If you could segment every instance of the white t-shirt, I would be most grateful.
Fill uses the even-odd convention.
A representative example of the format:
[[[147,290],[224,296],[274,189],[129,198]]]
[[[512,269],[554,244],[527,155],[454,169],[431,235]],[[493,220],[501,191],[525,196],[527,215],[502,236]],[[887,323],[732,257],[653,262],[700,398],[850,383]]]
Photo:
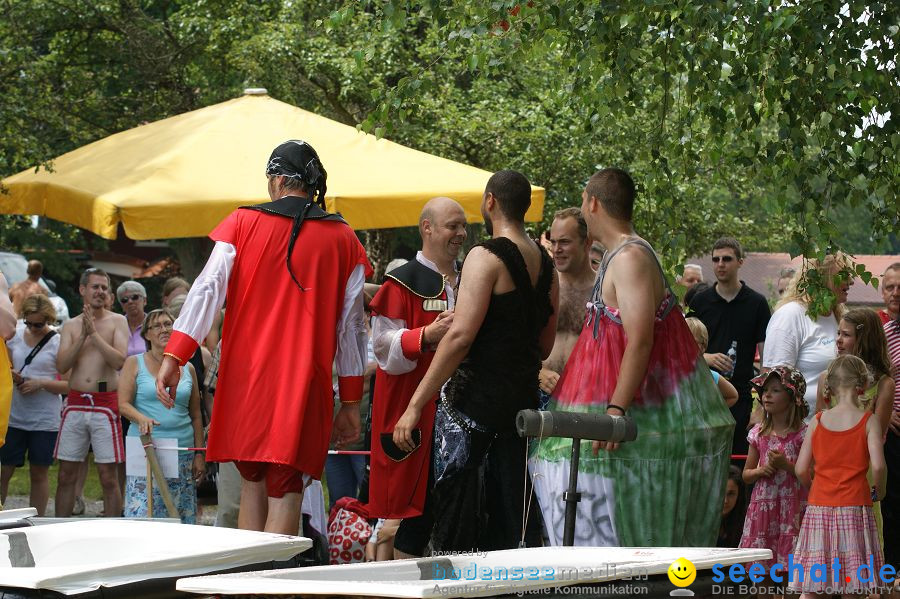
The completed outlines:
[[[809,406],[808,420],[815,412],[818,379],[836,355],[835,341],[838,329],[838,323],[833,315],[820,316],[815,322],[807,315],[805,306],[797,302],[789,302],[776,310],[772,315],[767,327],[763,363],[763,367],[769,368],[780,365],[792,366],[801,372],[807,384],[805,398]]]
[[[42,389],[29,394],[23,394],[15,387],[13,397],[9,421],[9,426],[30,431],[58,431],[60,425],[61,405],[62,401],[59,395]],[[32,350],[25,342],[24,330],[18,330],[14,337],[7,344],[12,356],[12,366],[26,378],[36,378],[57,379],[56,360],[60,342],[60,333],[55,334],[44,346],[29,365],[22,370],[23,363]]]

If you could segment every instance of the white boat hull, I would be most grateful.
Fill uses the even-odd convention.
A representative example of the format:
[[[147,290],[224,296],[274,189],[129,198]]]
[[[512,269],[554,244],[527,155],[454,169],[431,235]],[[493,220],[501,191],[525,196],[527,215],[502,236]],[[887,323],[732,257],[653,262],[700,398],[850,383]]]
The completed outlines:
[[[565,588],[587,584],[610,583],[639,585],[646,580],[665,574],[672,562],[682,557],[691,561],[699,572],[708,570],[716,564],[730,565],[771,558],[771,551],[762,549],[545,547],[397,561],[289,569],[267,572],[251,572],[179,579],[176,590],[202,594],[235,595],[249,594],[313,596],[317,595],[410,598],[451,597],[480,597],[512,594],[546,596],[555,588],[559,594],[591,596],[583,593],[567,593]],[[675,587],[666,580],[665,594]]]
[[[222,528],[159,522],[116,519],[85,519],[80,521],[0,530],[0,592],[23,589],[51,591],[65,595],[76,595],[96,590],[165,579],[173,586],[175,578],[226,571],[257,564],[260,569],[271,563],[289,560],[310,548],[313,543],[307,538]]]

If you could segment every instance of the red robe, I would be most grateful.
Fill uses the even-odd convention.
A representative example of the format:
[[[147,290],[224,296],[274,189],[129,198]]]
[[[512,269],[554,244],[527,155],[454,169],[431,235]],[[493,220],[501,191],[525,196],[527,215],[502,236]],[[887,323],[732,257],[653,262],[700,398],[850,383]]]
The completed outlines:
[[[431,455],[432,436],[436,401],[429,401],[424,408],[419,423],[422,433],[421,445],[402,461],[398,462],[386,456],[381,446],[380,437],[382,433],[390,433],[406,409],[415,390],[427,371],[435,353],[421,347],[422,329],[436,319],[443,309],[434,300],[419,296],[393,279],[388,278],[370,304],[373,314],[406,321],[401,344],[404,355],[408,360],[417,360],[416,369],[401,375],[390,375],[378,367],[372,404],[369,512],[373,517],[390,518],[407,518],[419,515],[423,512],[428,483]],[[448,300],[444,289],[437,300]],[[424,309],[427,303],[430,310]]]
[[[219,462],[239,460],[286,464],[317,479],[321,476],[331,435],[333,416],[332,366],[337,346],[337,325],[341,317],[347,281],[357,265],[365,265],[367,276],[371,271],[365,252],[352,229],[342,222],[305,219],[292,254],[292,268],[305,292],[301,291],[290,278],[285,262],[292,219],[259,211],[238,209],[211,232],[210,238],[235,245],[236,255],[228,283],[221,358],[213,413],[207,445],[207,460]],[[165,350],[182,360],[196,349],[196,340],[175,330]],[[341,378],[342,394],[348,401],[361,395],[361,376]]]

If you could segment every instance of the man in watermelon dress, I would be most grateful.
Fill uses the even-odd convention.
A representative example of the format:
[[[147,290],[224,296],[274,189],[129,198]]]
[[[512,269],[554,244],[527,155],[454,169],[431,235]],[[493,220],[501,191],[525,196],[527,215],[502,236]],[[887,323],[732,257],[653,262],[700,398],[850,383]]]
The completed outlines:
[[[590,546],[714,546],[719,527],[734,421],[721,399],[651,246],[637,235],[631,225],[636,185],[625,171],[609,167],[594,174],[584,190],[582,210],[592,237],[608,249],[602,262],[583,329],[552,396],[548,409],[631,416],[637,425],[638,439],[629,443],[584,442],[579,463],[578,489],[582,492],[575,532],[575,544]],[[565,506],[561,496],[567,486],[571,440],[553,437],[540,441],[530,464],[545,522],[552,544],[562,543]]]

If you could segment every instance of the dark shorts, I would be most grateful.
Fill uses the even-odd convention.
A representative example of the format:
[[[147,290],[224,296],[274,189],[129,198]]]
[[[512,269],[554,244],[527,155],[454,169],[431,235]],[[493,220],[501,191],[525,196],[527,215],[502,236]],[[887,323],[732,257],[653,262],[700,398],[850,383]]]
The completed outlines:
[[[37,466],[51,466],[54,460],[53,455],[58,433],[54,431],[29,431],[9,426],[6,436],[5,444],[0,449],[0,464],[20,467],[24,465],[27,452],[29,464]]]
[[[288,465],[264,462],[240,461],[234,461],[235,465],[243,478],[252,482],[259,482],[265,480],[268,497],[280,498],[289,493],[301,493],[305,487],[308,477],[301,472]]]

